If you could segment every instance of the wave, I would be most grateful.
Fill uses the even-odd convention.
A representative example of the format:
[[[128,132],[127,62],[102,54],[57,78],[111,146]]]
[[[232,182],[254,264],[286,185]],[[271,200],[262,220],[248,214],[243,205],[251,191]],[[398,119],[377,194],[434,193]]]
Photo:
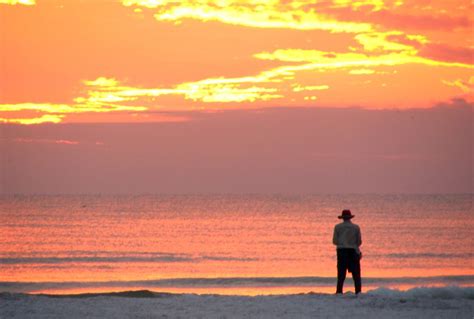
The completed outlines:
[[[156,298],[169,297],[179,295],[183,295],[181,294],[166,293],[160,292],[155,292],[148,290],[137,290],[135,291],[106,292],[94,293],[65,294],[32,294],[14,293],[10,293],[6,292],[0,293],[0,299],[14,299],[17,297],[32,295],[37,296],[41,296],[53,298],[82,298],[105,297],[116,297],[139,298]]]
[[[474,300],[474,287],[465,287],[449,286],[447,287],[417,287],[409,289],[405,291],[401,291],[397,289],[379,288],[373,290],[367,291],[369,295],[381,296],[385,297],[396,298],[414,299],[419,298],[447,299],[457,299],[461,298]]]
[[[145,262],[150,263],[165,263],[188,262],[213,261],[238,261],[247,262],[256,261],[259,259],[253,258],[244,258],[224,256],[200,256],[194,257],[190,256],[169,254],[169,255],[130,256],[117,256],[113,257],[99,256],[85,256],[63,257],[0,257],[0,265],[7,265],[30,264],[55,264],[78,263],[141,263]]]
[[[215,288],[250,287],[325,287],[334,285],[336,279],[333,277],[228,277],[224,278],[180,278],[149,280],[123,281],[79,282],[0,282],[0,291],[17,292],[24,292],[54,290],[69,289],[106,288],[143,287],[144,288]],[[367,277],[363,278],[364,285],[375,287],[379,286],[386,287],[403,285],[416,286],[430,286],[434,285],[453,286],[467,286],[474,285],[474,275],[461,275],[457,276],[406,277]]]
[[[378,288],[370,290],[361,296],[366,295],[372,297],[397,299],[401,302],[411,299],[465,299],[474,300],[474,287],[465,287],[449,286],[447,287],[416,287],[403,291],[396,289],[382,288]],[[0,299],[16,299],[24,297],[36,296],[54,298],[83,298],[106,297],[139,298],[166,298],[183,296],[190,294],[178,293],[157,292],[149,290],[130,290],[128,291],[90,293],[68,294],[36,294],[14,293],[4,292],[0,294]],[[309,292],[296,295],[314,295],[327,296],[331,294]],[[215,297],[218,297],[218,294],[211,294]],[[347,293],[344,295],[350,295],[353,293]]]
[[[454,258],[457,259],[461,258],[466,259],[472,258],[474,257],[474,253],[391,253],[393,254],[377,255],[372,255],[372,257],[376,257],[380,256],[381,257],[399,259],[426,258],[432,259],[436,258],[441,259],[450,259]]]
[[[0,258],[0,264],[8,265],[25,264],[52,264],[75,263],[103,263],[126,262],[128,263],[133,262],[188,262],[194,259],[186,257],[168,256],[161,256],[139,257],[134,257],[124,256],[122,257],[31,257],[9,258]]]
[[[259,258],[222,255],[195,255],[180,253],[158,252],[131,252],[123,251],[119,252],[111,251],[70,251],[67,255],[63,255],[59,252],[52,252],[47,254],[33,251],[28,253],[28,255],[19,255],[8,252],[0,252],[0,266],[10,266],[31,264],[48,266],[59,265],[65,265],[73,263],[90,264],[95,263],[106,264],[129,263],[178,263],[182,262],[195,263],[206,261],[227,261],[250,262],[255,262],[260,260]],[[404,260],[409,259],[470,259],[474,258],[474,253],[441,253],[422,252],[418,253],[400,253],[378,254],[366,254],[366,258],[400,259]],[[275,256],[271,260],[283,260],[288,259]]]

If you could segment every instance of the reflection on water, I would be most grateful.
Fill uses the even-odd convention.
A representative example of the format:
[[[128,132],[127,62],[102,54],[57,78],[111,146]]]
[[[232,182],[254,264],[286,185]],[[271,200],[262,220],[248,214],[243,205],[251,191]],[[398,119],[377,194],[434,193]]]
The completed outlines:
[[[399,277],[473,275],[474,248],[472,210],[472,195],[314,195],[308,196],[252,195],[148,196],[0,196],[0,282],[74,282],[154,280],[168,278],[284,277],[299,277],[304,276],[335,277],[335,250],[332,244],[332,231],[341,210],[348,207],[356,216],[353,221],[361,226],[363,243],[362,277]],[[261,291],[259,287],[221,288],[256,292]],[[324,291],[325,285],[310,287],[312,291]],[[196,291],[202,288],[195,286],[190,288]]]

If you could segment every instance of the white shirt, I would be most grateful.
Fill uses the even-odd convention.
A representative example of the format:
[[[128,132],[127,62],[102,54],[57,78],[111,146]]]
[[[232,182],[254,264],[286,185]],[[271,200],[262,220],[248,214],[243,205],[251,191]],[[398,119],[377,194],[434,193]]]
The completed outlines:
[[[352,248],[359,252],[359,246],[362,244],[360,227],[349,220],[346,220],[341,223],[336,225],[334,229],[333,242],[338,248]]]

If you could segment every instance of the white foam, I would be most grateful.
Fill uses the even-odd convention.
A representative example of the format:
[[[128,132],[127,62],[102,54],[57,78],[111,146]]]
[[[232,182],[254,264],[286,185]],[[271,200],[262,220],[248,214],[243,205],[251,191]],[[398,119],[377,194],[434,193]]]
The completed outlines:
[[[370,295],[380,296],[402,298],[424,298],[447,299],[454,299],[459,298],[470,299],[474,300],[474,287],[465,287],[449,286],[447,287],[418,287],[410,289],[403,291],[397,289],[383,288],[379,288],[371,290],[366,293]]]
[[[125,287],[141,287],[144,289],[165,291],[168,288],[201,288],[264,287],[309,287],[314,288],[318,291],[317,287],[333,287],[337,279],[332,277],[235,277],[233,278],[179,278],[126,281],[82,282],[0,282],[0,291],[17,292],[22,292],[27,293],[33,291],[42,291],[68,289],[95,290],[102,287],[122,289]],[[394,278],[382,277],[363,277],[363,285],[373,287],[397,287],[402,286],[411,287],[434,286],[474,286],[474,276],[470,275],[461,275],[457,276],[408,277],[398,277]],[[351,285],[349,282],[353,279],[349,279],[347,285]]]

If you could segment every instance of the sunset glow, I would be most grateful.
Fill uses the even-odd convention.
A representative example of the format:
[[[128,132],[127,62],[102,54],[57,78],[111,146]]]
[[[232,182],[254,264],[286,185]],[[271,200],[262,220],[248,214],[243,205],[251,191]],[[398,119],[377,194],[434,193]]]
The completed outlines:
[[[0,0],[0,307],[7,317],[24,318],[38,313],[45,318],[212,317],[259,318],[399,318],[465,318],[474,306],[474,245],[472,212],[474,173],[474,0]]]
[[[146,115],[158,112],[234,109],[256,109],[270,107],[359,107],[373,109],[387,109],[428,108],[457,99],[473,102],[474,78],[473,74],[472,5],[469,1],[376,0],[352,1],[341,0],[309,1],[200,1],[126,0],[86,2],[60,1],[0,0],[0,23],[3,32],[0,57],[4,61],[0,75],[0,122],[26,124],[111,121],[134,122],[150,121]],[[122,114],[109,120],[101,114]]]

